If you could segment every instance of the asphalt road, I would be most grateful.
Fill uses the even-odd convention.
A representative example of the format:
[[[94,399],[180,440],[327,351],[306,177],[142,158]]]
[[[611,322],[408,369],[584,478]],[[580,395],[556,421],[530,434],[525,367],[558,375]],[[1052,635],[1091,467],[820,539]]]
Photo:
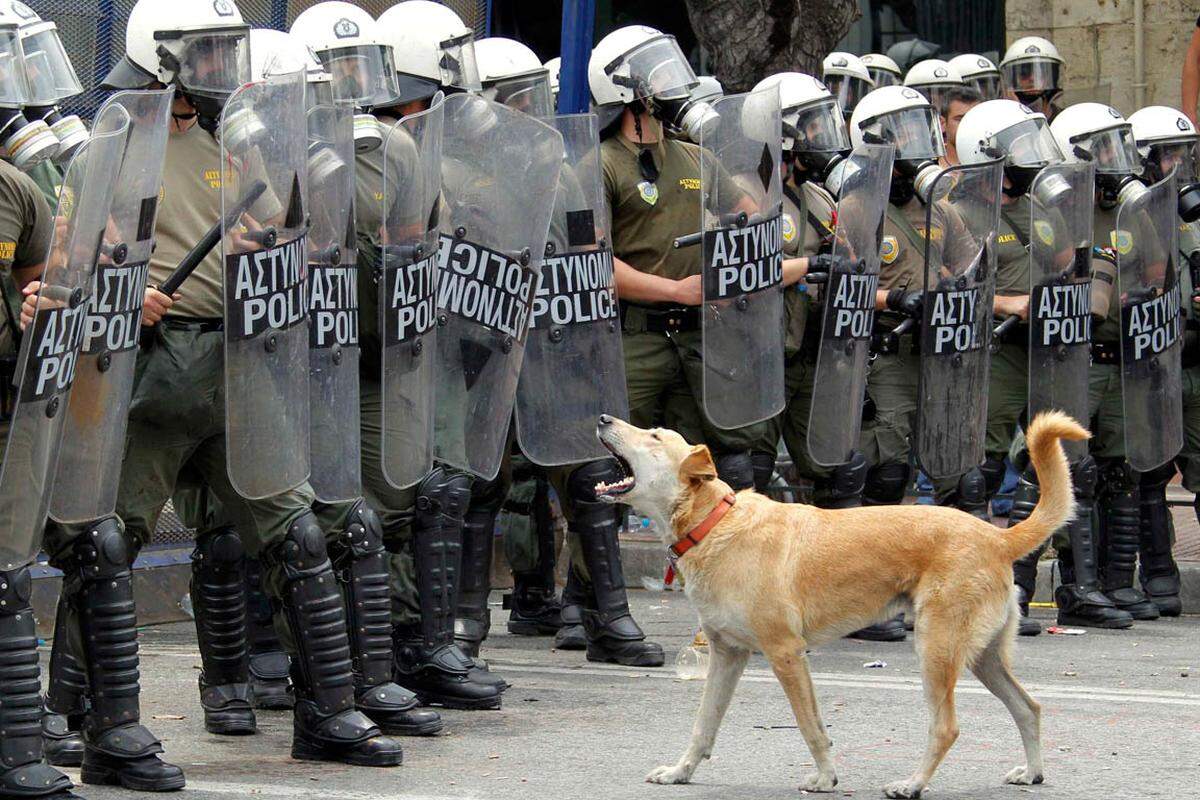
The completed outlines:
[[[667,668],[638,670],[588,664],[582,653],[551,652],[551,640],[509,636],[494,594],[493,633],[484,654],[512,684],[500,712],[446,712],[447,730],[439,737],[405,740],[405,766],[387,771],[290,761],[290,716],[279,712],[259,712],[259,735],[232,739],[204,732],[196,688],[199,665],[192,628],[185,624],[148,628],[142,635],[143,718],[164,741],[168,758],[186,769],[189,797],[217,800],[230,797],[368,800],[375,798],[603,798],[607,800],[751,800],[792,797],[812,762],[782,694],[761,657],[754,658],[739,688],[710,761],[700,766],[690,786],[657,786],[643,783],[644,774],[657,765],[673,763],[685,747],[702,684],[675,678],[675,653],[691,641],[696,617],[681,594],[634,592],[632,598],[638,620],[667,650]],[[960,737],[926,795],[935,798],[1180,798],[1193,795],[1200,780],[1200,617],[1141,624],[1127,632],[1091,632],[1078,637],[1046,635],[1018,642],[1016,672],[1042,705],[1047,782],[1037,787],[1005,786],[1001,778],[1022,760],[1016,729],[1001,704],[969,676],[958,685]],[[880,797],[883,784],[910,774],[921,751],[927,722],[912,643],[883,644],[843,641],[810,655],[820,703],[833,740],[840,785],[830,797]],[[115,789],[83,786],[78,793],[97,800],[130,796]],[[871,661],[886,661],[883,668],[864,668]]]

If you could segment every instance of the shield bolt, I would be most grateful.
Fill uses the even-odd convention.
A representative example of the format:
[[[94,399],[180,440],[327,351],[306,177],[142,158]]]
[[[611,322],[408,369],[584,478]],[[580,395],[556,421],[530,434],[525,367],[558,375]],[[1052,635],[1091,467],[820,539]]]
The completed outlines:
[[[414,355],[420,355],[423,350],[423,340],[418,339],[413,342],[412,347],[412,351]]]
[[[448,315],[444,313],[439,313],[437,318],[437,322],[440,327],[445,327],[448,323]]]
[[[739,311],[744,311],[748,308],[749,302],[748,298],[744,295],[739,297],[736,301],[735,305]]]
[[[465,238],[467,232],[465,226],[459,226],[455,228],[455,237],[459,239]]]
[[[501,344],[501,348],[504,353],[510,353],[513,347],[513,338],[510,336],[506,336]]]
[[[45,411],[47,418],[51,418],[55,417],[59,409],[60,400],[58,396],[55,396],[47,403]]]
[[[267,353],[276,353],[278,346],[276,334],[271,334],[264,340],[264,347]]]
[[[965,290],[967,286],[967,280],[966,276],[958,276],[956,283],[956,288],[960,290]]]
[[[555,255],[556,250],[555,246],[553,242],[547,241],[545,247],[544,253],[546,258],[549,258]]]
[[[562,341],[563,337],[563,333],[562,329],[557,327],[550,330],[549,337],[551,341],[557,343]]]
[[[335,345],[332,349],[332,360],[335,365],[340,365],[343,359],[342,349],[340,345]]]
[[[955,368],[961,368],[963,363],[963,358],[961,353],[957,353],[953,356],[952,363]]]
[[[106,351],[97,359],[97,368],[99,372],[105,372],[109,370],[111,366],[112,359],[111,352]]]
[[[531,261],[531,253],[529,248],[524,248],[521,252],[519,256],[519,263],[523,266],[528,266]]]
[[[72,309],[78,306],[83,302],[83,288],[75,288],[71,293],[69,299],[69,305]]]

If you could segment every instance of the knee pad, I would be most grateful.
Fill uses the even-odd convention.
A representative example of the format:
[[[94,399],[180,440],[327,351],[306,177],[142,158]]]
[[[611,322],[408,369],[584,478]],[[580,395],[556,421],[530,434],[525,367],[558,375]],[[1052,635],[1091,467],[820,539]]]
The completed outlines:
[[[201,533],[197,538],[192,558],[197,568],[217,570],[235,569],[244,561],[245,553],[241,539],[232,527],[223,527]]]
[[[749,452],[739,452],[720,455],[715,458],[715,464],[719,478],[728,484],[736,491],[754,487],[754,471],[752,458]]]
[[[901,503],[910,482],[910,469],[907,463],[887,463],[868,470],[864,488],[864,499],[868,499],[871,503],[879,505]]]
[[[305,511],[289,525],[283,541],[277,546],[278,553],[274,557],[282,566],[288,579],[294,579],[311,576],[321,571],[329,564],[323,531],[312,511]]]
[[[1096,488],[1099,478],[1099,466],[1094,458],[1089,454],[1070,466],[1074,492],[1077,499],[1090,502],[1094,497]]]
[[[73,544],[73,554],[82,576],[86,580],[96,580],[114,578],[128,572],[131,566],[131,553],[125,538],[123,526],[118,518],[110,516],[96,522],[77,538]]]
[[[567,490],[572,502],[578,504],[599,502],[595,493],[595,487],[599,482],[612,483],[620,480],[625,477],[624,472],[613,458],[605,458],[583,464],[573,471],[567,481]]]
[[[772,452],[758,451],[751,453],[754,487],[759,493],[765,493],[771,483],[776,468],[776,454]]]
[[[417,487],[417,507],[419,511],[431,511],[459,519],[464,517],[471,498],[471,478],[465,473],[450,470],[441,465],[435,465],[431,472],[422,479]]]
[[[364,499],[358,498],[346,518],[346,537],[351,553],[357,558],[362,558],[383,553],[383,529],[381,520],[373,508]]]
[[[24,611],[28,606],[32,592],[32,579],[30,569],[26,567],[22,567],[12,570],[0,571],[0,615],[6,616]]]
[[[1100,481],[1105,494],[1120,494],[1133,492],[1138,486],[1138,475],[1127,461],[1121,458],[1103,459],[1100,468]]]
[[[1007,469],[1003,459],[988,455],[978,468],[984,480],[986,497],[994,497],[999,491],[1004,479]]]
[[[867,481],[868,467],[865,457],[861,452],[854,451],[849,461],[834,468],[829,477],[818,482],[818,486],[829,501],[834,502],[860,497],[863,493]]]
[[[490,513],[498,512],[507,496],[511,484],[502,475],[498,475],[490,480],[475,479],[471,486],[471,493],[470,506],[471,510]]]

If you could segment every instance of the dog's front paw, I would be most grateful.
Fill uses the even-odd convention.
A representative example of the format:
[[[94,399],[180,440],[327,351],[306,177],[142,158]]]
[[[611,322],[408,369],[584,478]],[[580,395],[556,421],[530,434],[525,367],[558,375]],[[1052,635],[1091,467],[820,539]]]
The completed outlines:
[[[835,774],[824,774],[820,772],[808,774],[799,787],[799,791],[818,793],[832,792],[839,782]]]
[[[885,796],[889,798],[903,798],[909,800],[914,800],[921,797],[924,787],[909,780],[892,782],[884,787]]]
[[[676,784],[685,784],[689,782],[692,771],[679,765],[671,765],[657,767],[646,776],[646,782],[665,785]]]
[[[1032,785],[1041,784],[1045,778],[1041,772],[1032,773],[1027,766],[1020,766],[1010,771],[1005,778],[1005,783],[1019,785]]]

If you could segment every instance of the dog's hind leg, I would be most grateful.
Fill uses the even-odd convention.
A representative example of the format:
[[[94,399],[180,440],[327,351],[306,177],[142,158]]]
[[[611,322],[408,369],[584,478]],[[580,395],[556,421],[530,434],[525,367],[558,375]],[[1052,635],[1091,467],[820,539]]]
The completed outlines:
[[[774,672],[783,687],[791,706],[799,728],[813,757],[817,771],[805,777],[799,789],[809,792],[832,792],[838,781],[830,754],[831,743],[819,711],[808,665],[804,641],[794,641],[774,646],[766,654]]]
[[[925,611],[917,620],[917,644],[921,659],[924,689],[931,716],[926,749],[918,770],[907,780],[893,782],[884,787],[885,795],[890,798],[919,798],[942,760],[958,736],[954,695],[956,682],[965,660],[961,647],[955,638],[966,633],[946,626],[939,627],[921,623],[929,621],[929,610]]]
[[[993,639],[980,655],[971,670],[982,684],[1003,702],[1015,721],[1021,737],[1026,759],[1026,765],[1012,769],[1005,778],[1006,783],[1023,785],[1038,784],[1043,781],[1044,769],[1040,737],[1040,705],[1021,687],[1012,674],[1007,643],[1003,632]]]
[[[707,677],[688,749],[675,765],[657,767],[646,776],[646,782],[662,784],[679,784],[688,783],[699,762],[710,757],[718,730],[729,705],[735,688],[749,658],[750,651],[732,645],[718,636],[709,635],[710,647],[710,657]]]

